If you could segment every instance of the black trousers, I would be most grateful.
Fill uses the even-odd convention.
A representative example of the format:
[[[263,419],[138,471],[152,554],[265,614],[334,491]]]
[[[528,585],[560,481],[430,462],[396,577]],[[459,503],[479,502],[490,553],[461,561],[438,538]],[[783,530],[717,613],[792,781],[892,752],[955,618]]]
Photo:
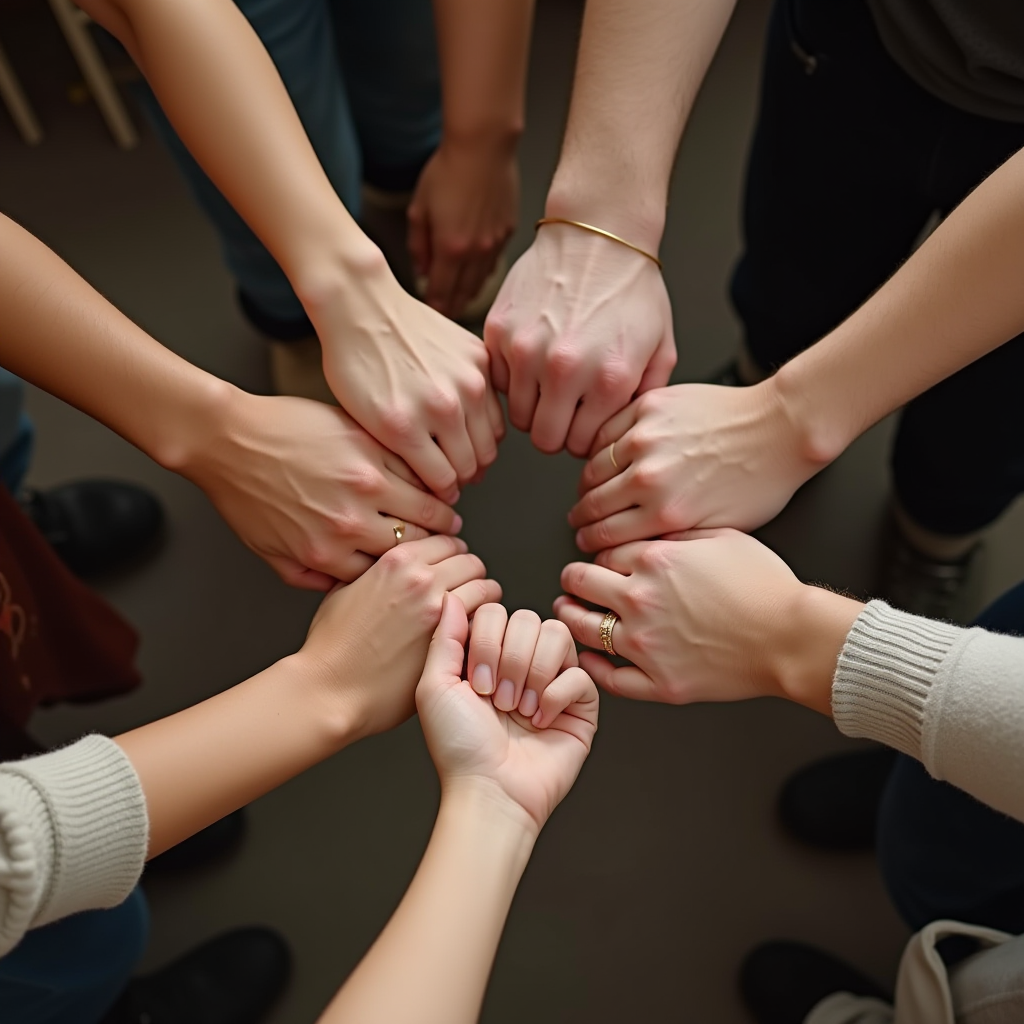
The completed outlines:
[[[1024,144],[1024,125],[981,118],[951,107],[916,85],[883,49],[865,0],[776,0],[768,34],[760,110],[749,161],[744,214],[745,250],[731,280],[731,295],[754,360],[766,372],[778,367],[840,323],[899,267],[932,212],[946,213]],[[1024,338],[1022,334],[911,402],[902,413],[893,455],[894,487],[901,503],[921,526],[946,534],[966,534],[992,523],[1024,489]]]

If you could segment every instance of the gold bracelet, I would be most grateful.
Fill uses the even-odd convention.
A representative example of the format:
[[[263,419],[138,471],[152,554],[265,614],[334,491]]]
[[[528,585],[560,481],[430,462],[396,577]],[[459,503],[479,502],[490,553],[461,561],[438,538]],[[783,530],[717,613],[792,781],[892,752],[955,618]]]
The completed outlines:
[[[659,270],[663,269],[662,261],[658,257],[634,244],[604,229],[585,223],[558,217],[545,217],[538,220],[535,225],[535,230],[546,224],[563,224],[577,227],[604,237],[619,243],[651,260],[658,266]]]

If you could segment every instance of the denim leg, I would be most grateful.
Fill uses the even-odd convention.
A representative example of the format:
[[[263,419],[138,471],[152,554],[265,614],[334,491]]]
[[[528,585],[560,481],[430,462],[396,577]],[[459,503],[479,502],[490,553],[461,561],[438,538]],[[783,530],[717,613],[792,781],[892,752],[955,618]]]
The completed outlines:
[[[403,191],[413,188],[422,167],[440,142],[442,125],[441,84],[432,0],[331,0],[338,53],[363,156],[364,180],[387,190]]]
[[[29,932],[18,946],[0,961],[0,1015],[5,1024],[97,1024],[122,992],[145,948],[149,925],[148,906],[138,885],[125,902],[113,909],[84,912]]]
[[[0,483],[12,494],[17,494],[28,468],[34,441],[34,427],[23,409],[24,399],[24,383],[8,371],[0,367]]]
[[[323,168],[346,208],[356,217],[359,212],[361,157],[345,87],[339,68],[327,0],[235,0],[264,44],[275,64]],[[249,306],[265,316],[267,333],[287,337],[309,332],[302,306],[275,260],[199,167],[175,133],[148,86],[140,89],[139,98],[159,135],[164,139],[198,202],[219,233],[225,260]],[[281,321],[282,331],[273,330],[273,321]],[[287,329],[290,322],[297,325],[294,331]]]
[[[1024,824],[991,809],[955,787],[931,778],[919,762],[901,755],[888,783],[879,812],[877,848],[881,870],[892,900],[908,925],[915,930],[934,920],[948,918],[996,928],[1015,934],[1024,933]],[[1020,584],[984,611],[975,624],[996,632],[1024,634],[1024,584]]]

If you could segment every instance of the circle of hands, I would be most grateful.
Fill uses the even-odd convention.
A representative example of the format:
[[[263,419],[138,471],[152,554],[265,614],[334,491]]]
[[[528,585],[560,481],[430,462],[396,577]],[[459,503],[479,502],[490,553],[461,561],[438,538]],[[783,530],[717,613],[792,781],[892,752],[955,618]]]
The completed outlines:
[[[292,585],[329,592],[304,646],[365,734],[390,728],[414,712],[414,692],[428,741],[445,779],[484,778],[536,821],[542,821],[574,781],[598,725],[596,683],[614,694],[676,703],[753,697],[764,686],[737,636],[753,641],[801,584],[780,559],[744,533],[773,517],[815,469],[774,433],[786,420],[763,387],[666,386],[676,358],[668,296],[654,263],[602,238],[546,227],[510,272],[487,319],[483,341],[401,290],[371,290],[308,310],[323,347],[325,376],[342,407],[295,398],[235,394],[227,401],[229,429],[223,443],[205,446],[189,472],[248,546]],[[546,453],[565,448],[584,459],[578,501],[568,513],[579,547],[597,559],[566,565],[553,621],[500,608],[501,588],[456,534],[462,522],[452,507],[464,485],[482,479],[506,430],[497,392],[507,393],[510,421]],[[630,665],[618,666],[593,650],[576,657],[574,641],[600,651],[603,609],[617,615],[611,642]]]

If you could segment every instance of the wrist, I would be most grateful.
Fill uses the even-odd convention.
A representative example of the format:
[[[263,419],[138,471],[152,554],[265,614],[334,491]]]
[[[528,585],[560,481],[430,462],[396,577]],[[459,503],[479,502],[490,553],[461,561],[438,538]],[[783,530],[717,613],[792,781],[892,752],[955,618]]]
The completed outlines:
[[[777,695],[831,717],[831,688],[838,658],[847,637],[863,607],[860,602],[817,586],[799,584],[779,616],[780,628],[770,644],[772,655],[772,673]]]
[[[846,404],[841,394],[837,395],[817,373],[812,348],[783,366],[778,372],[762,383],[780,412],[790,424],[790,432],[800,457],[816,467],[815,472],[834,461],[861,432],[846,419]]]
[[[472,157],[485,156],[506,159],[514,156],[524,129],[523,117],[483,118],[458,122],[446,119],[438,150],[460,156]]]
[[[468,776],[441,780],[441,809],[453,818],[476,822],[486,832],[499,839],[501,843],[514,848],[525,848],[526,860],[545,822],[538,821],[526,810],[508,795],[496,781],[482,777]]]
[[[576,172],[572,166],[559,165],[546,200],[544,215],[583,222],[616,234],[653,255],[657,256],[665,226],[666,210],[665,196],[660,189],[645,189],[637,182],[628,180],[628,174],[602,176]]]
[[[331,756],[360,738],[359,725],[352,709],[337,695],[337,679],[333,674],[328,679],[319,663],[301,650],[280,660],[271,668],[282,688],[286,688],[289,706],[296,708],[304,720],[311,748],[319,752],[318,760]]]

